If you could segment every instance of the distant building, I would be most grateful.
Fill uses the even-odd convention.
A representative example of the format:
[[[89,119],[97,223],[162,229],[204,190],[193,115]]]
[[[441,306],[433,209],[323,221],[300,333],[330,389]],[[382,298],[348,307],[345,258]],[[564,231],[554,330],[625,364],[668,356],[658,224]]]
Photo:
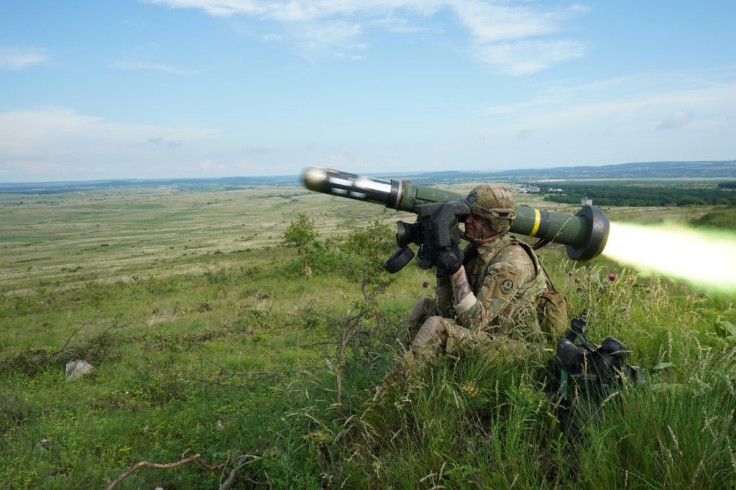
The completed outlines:
[[[593,201],[591,198],[585,197],[581,199],[581,206],[591,206],[593,205]]]

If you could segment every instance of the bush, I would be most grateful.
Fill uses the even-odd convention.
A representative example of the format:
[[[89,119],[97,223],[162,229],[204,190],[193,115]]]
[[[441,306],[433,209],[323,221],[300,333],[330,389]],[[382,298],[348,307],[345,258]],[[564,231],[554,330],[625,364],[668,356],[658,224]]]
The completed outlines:
[[[291,224],[285,235],[289,237],[288,243],[297,247],[300,256],[286,265],[281,272],[286,276],[292,278],[305,276],[333,274],[337,272],[347,279],[356,280],[364,278],[371,282],[383,273],[383,263],[393,252],[395,241],[392,237],[390,227],[376,221],[368,227],[354,229],[345,238],[329,239],[323,242],[318,240],[318,236],[313,229],[313,223],[304,215],[300,215],[297,221]]]
[[[315,228],[314,222],[303,213],[299,213],[296,220],[292,221],[283,234],[283,241],[285,245],[296,247],[300,255],[304,254],[311,245],[318,239],[319,235]]]

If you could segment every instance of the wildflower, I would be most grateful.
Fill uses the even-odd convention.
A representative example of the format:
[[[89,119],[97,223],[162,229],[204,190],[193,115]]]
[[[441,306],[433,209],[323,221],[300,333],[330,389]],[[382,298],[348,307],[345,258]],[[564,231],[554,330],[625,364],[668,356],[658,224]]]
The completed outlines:
[[[428,288],[429,284],[429,282],[427,281],[423,281],[422,283],[422,287],[424,288]]]
[[[460,390],[466,395],[472,398],[477,396],[480,394],[480,390],[477,385],[471,382],[467,382],[460,386]]]
[[[617,279],[617,275],[613,273],[611,273],[607,275],[608,279],[608,280],[612,282],[616,280]]]
[[[573,276],[573,272],[572,271],[568,271],[567,274],[568,277],[572,277]]]
[[[583,289],[582,287],[578,287],[576,290],[576,292],[580,293],[584,290]]]

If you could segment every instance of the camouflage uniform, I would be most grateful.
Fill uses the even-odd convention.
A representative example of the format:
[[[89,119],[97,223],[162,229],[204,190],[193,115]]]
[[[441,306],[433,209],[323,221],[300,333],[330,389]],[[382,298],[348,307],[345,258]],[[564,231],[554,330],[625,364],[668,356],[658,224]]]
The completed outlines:
[[[412,338],[412,349],[407,355],[407,360],[421,358],[426,360],[439,354],[452,353],[458,344],[497,350],[499,354],[522,355],[526,352],[529,342],[539,343],[542,338],[537,313],[536,300],[547,287],[547,276],[525,249],[513,236],[503,236],[476,249],[472,244],[466,248],[464,264],[473,294],[466,296],[460,304],[453,304],[453,295],[449,277],[438,279],[434,298],[424,298],[418,301],[410,312],[407,321]]]
[[[439,355],[455,351],[460,344],[466,347],[486,349],[494,355],[513,356],[524,356],[531,345],[542,343],[542,336],[537,315],[537,300],[550,284],[548,277],[535,254],[528,245],[505,233],[510,227],[511,218],[496,223],[489,217],[494,229],[502,232],[501,236],[481,245],[470,244],[465,250],[463,263],[472,293],[465,296],[459,304],[455,304],[449,276],[439,277],[435,292],[436,298],[425,298],[418,301],[409,313],[407,321],[412,342],[404,360],[405,367],[422,365]],[[509,194],[504,195],[492,194],[489,200],[502,203],[509,202],[515,208]],[[497,188],[490,186],[480,186],[484,190]]]

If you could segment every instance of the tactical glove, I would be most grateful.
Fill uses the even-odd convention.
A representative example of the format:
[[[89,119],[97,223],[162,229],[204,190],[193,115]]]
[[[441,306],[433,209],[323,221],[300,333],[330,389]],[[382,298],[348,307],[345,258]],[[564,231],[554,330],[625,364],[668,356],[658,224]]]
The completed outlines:
[[[462,254],[458,248],[454,247],[447,247],[439,251],[435,264],[438,272],[441,270],[450,275],[451,275],[457,272],[463,264]]]
[[[437,263],[438,257],[438,250],[430,244],[425,243],[420,246],[417,256],[418,264],[420,268],[425,269],[429,269]]]

